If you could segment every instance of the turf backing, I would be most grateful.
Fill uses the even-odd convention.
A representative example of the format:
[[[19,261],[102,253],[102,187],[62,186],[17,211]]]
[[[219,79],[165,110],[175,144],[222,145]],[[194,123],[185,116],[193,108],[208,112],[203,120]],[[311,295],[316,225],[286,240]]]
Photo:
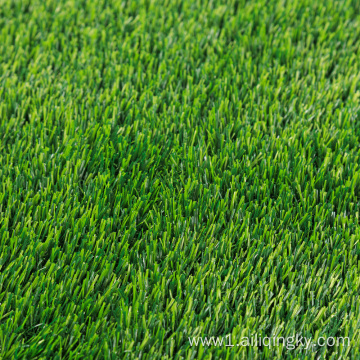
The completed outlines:
[[[360,62],[360,3],[355,0],[252,0],[176,0],[110,1],[0,0],[0,359],[359,359],[360,295],[360,172],[359,68]],[[352,346],[315,347],[310,350],[260,346],[238,347],[190,345],[189,337],[230,335],[235,340],[255,334],[265,336],[350,337]]]

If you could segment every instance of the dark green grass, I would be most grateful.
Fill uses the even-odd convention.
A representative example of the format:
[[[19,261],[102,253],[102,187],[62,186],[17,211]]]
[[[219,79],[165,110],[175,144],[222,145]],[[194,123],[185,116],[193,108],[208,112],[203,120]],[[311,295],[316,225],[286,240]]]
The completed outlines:
[[[0,359],[359,359],[360,296],[360,127],[359,112],[360,18],[358,1],[301,0],[295,1],[214,1],[110,1],[0,0]],[[234,340],[257,333],[263,336],[349,336],[352,346],[318,347],[308,351],[278,347],[191,347],[187,338],[198,336],[224,336],[231,333]]]

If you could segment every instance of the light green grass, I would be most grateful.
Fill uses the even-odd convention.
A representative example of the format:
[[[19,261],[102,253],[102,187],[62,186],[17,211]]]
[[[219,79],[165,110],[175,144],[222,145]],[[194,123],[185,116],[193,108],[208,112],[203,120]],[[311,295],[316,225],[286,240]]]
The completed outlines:
[[[360,27],[359,2],[343,0],[163,1],[0,0],[0,359],[359,359],[360,296],[360,136],[359,103]],[[263,336],[349,336],[352,346],[317,347],[308,352],[277,347],[191,347],[187,338],[199,336],[224,336],[231,333],[234,340],[256,333]]]

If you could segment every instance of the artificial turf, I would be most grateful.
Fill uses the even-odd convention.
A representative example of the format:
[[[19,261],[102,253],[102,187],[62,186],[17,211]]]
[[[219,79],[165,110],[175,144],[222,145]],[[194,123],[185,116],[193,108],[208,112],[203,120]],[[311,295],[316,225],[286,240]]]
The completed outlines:
[[[110,1],[0,0],[0,359],[359,359],[360,299],[360,175],[359,67],[360,63],[360,3],[356,0],[251,0],[178,0]],[[350,337],[352,346],[315,347],[309,350],[259,346],[238,347],[212,346],[190,346],[189,337],[231,335],[235,339],[257,333],[266,336]]]

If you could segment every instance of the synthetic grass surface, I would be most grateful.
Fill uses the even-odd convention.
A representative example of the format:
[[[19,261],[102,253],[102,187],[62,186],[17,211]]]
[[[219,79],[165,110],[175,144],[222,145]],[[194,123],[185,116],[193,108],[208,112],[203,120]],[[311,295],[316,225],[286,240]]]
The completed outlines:
[[[293,1],[194,1],[110,1],[0,0],[0,359],[359,359],[360,287],[360,181],[359,58],[360,24],[358,1],[301,0]],[[191,347],[187,337],[224,336],[231,333],[234,340],[256,334],[264,336],[349,336],[352,346],[317,347],[308,351],[278,347]]]

